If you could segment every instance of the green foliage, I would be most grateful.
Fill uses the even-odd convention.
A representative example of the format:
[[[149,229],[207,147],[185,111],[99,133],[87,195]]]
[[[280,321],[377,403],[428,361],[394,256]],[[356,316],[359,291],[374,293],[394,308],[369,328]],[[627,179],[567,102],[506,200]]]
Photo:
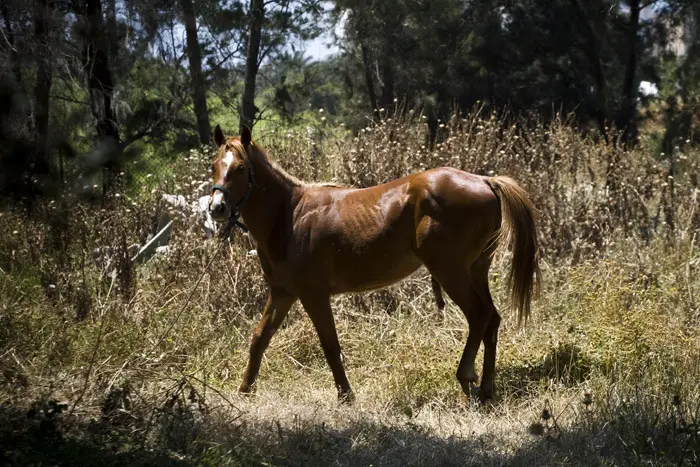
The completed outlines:
[[[422,109],[429,118],[446,118],[455,108],[469,109],[479,101],[494,109],[508,108],[517,114],[530,112],[548,120],[559,112],[574,112],[581,124],[594,124],[601,133],[610,124],[635,135],[639,115],[629,110],[638,101],[637,86],[642,79],[658,83],[659,66],[670,32],[679,24],[689,32],[679,39],[690,45],[697,42],[698,34],[692,32],[698,14],[684,2],[582,2],[575,0],[544,1],[530,0],[507,2],[486,0],[467,3],[450,0],[435,2],[407,2],[397,0],[377,2],[337,1],[335,18],[344,25],[344,57],[355,65],[352,87],[362,91],[366,102],[390,110],[392,99],[397,98],[413,109]],[[630,9],[633,4],[639,5],[642,14],[638,23],[632,24]],[[377,105],[370,102],[370,86],[377,97]],[[697,63],[697,59],[688,55],[687,63]]]

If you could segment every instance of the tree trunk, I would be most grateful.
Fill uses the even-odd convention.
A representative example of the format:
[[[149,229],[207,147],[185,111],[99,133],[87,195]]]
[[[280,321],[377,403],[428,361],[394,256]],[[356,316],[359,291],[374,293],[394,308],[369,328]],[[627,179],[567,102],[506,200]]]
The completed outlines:
[[[93,114],[96,119],[96,130],[99,137],[107,140],[111,144],[118,145],[120,140],[119,131],[113,106],[114,83],[108,61],[108,48],[103,26],[101,0],[86,0],[84,13],[86,22],[86,39],[84,47],[84,63]]]
[[[371,62],[368,49],[363,40],[360,45],[361,49],[363,64],[366,86],[373,116],[376,120],[378,117],[378,109],[379,109],[376,97],[373,75],[371,67]]]
[[[245,125],[252,128],[257,111],[254,101],[255,95],[256,78],[259,64],[258,61],[260,46],[262,25],[265,13],[263,0],[250,0],[250,7],[251,23],[247,46],[245,75],[244,82],[244,88],[240,113],[240,123],[241,127]]]
[[[52,81],[52,68],[49,35],[49,23],[51,16],[51,8],[48,0],[37,0],[34,7],[33,18],[36,41],[37,73],[34,91],[34,125],[35,141],[34,172],[42,174],[48,173],[50,169],[49,150],[49,108],[50,92]]]
[[[385,110],[385,115],[390,115],[393,109],[394,89],[394,71],[391,62],[391,58],[388,53],[382,60],[381,70],[383,85],[381,99],[381,105]]]
[[[602,66],[599,41],[579,0],[570,0],[570,3],[575,10],[582,27],[585,35],[588,40],[587,47],[584,47],[584,51],[589,58],[591,70],[596,86],[596,93],[594,99],[594,106],[593,111],[600,131],[607,144],[608,138],[606,127],[607,115],[607,95],[606,82]]]
[[[635,136],[634,119],[636,108],[636,97],[637,93],[636,78],[638,46],[638,37],[640,10],[640,0],[630,0],[630,18],[628,26],[628,50],[626,67],[623,86],[623,91],[624,99],[619,113],[618,122],[618,127],[623,131],[622,136],[622,140],[624,144],[631,143]]]
[[[105,169],[103,183],[103,196],[109,191],[113,183],[114,176],[122,170],[122,152],[120,144],[120,135],[113,104],[114,90],[113,76],[109,66],[109,43],[103,20],[101,0],[86,0],[80,3],[77,13],[83,20],[84,31],[83,64],[86,75],[92,113],[96,121],[95,125],[97,134],[102,146]]]
[[[118,53],[116,7],[116,0],[106,0],[106,13],[105,17],[107,29],[108,49],[108,54],[109,64],[111,69],[117,69],[117,62],[116,64]]]
[[[9,10],[7,6],[7,0],[0,0],[0,12],[2,15],[5,25],[7,40],[10,47],[11,68],[15,78],[18,87],[22,88],[22,76],[19,57],[19,53],[16,47],[16,43],[13,31]]]
[[[211,134],[206,97],[206,89],[204,76],[202,72],[201,59],[201,52],[198,40],[196,18],[192,0],[181,0],[181,6],[185,25],[189,68],[192,85],[192,98],[196,117],[200,143],[207,144],[210,142]]]

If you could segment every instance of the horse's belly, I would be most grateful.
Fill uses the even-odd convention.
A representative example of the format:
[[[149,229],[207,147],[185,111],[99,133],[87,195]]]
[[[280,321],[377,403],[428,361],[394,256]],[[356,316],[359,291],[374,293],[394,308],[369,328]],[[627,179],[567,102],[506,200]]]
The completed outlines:
[[[406,251],[399,254],[389,251],[354,258],[355,260],[347,263],[343,261],[337,262],[330,278],[332,293],[365,291],[385,287],[401,280],[417,270],[422,265],[421,261],[410,252]]]
[[[419,268],[422,264],[415,254],[415,229],[413,223],[413,211],[406,199],[405,189],[395,189],[378,197],[345,199],[323,218],[311,224],[309,250],[312,263],[321,266],[317,272],[317,283],[326,285],[332,293],[370,290],[386,286],[399,281]]]

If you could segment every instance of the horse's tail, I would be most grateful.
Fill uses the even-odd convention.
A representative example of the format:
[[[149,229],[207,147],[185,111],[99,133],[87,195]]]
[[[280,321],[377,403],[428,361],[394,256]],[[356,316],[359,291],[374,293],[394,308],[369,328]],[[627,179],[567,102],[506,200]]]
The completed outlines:
[[[512,244],[512,258],[511,267],[507,280],[510,291],[511,306],[516,307],[518,314],[518,322],[527,321],[530,314],[530,303],[532,298],[537,295],[540,284],[539,255],[537,233],[535,222],[535,209],[526,192],[512,178],[499,176],[489,178],[488,182],[501,203],[502,224],[496,239],[497,243]]]

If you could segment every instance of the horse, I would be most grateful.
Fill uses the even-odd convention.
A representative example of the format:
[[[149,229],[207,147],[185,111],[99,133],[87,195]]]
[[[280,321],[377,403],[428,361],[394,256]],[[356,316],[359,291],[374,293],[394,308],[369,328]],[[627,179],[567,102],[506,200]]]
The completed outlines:
[[[214,131],[214,141],[218,149],[212,168],[213,182],[209,209],[214,220],[247,229],[257,245],[258,258],[269,290],[262,316],[252,335],[248,363],[238,392],[251,393],[258,374],[263,354],[293,304],[299,300],[313,323],[335,382],[340,402],[352,402],[354,395],[344,369],[330,299],[333,294],[366,291],[384,287],[399,281],[423,266],[428,269],[439,303],[443,289],[466,316],[469,332],[455,376],[469,398],[473,389],[483,401],[493,397],[498,332],[501,319],[490,294],[488,274],[494,252],[499,244],[511,244],[512,260],[507,282],[512,306],[517,309],[519,324],[530,316],[530,303],[539,285],[539,253],[534,207],[526,192],[511,178],[500,176],[486,177],[447,167],[427,170],[379,185],[360,189],[328,184],[306,184],[289,174],[267,156],[263,148],[252,140],[251,130],[243,125],[239,137],[226,137],[218,124]],[[482,341],[484,345],[483,372],[480,388],[474,362]]]

